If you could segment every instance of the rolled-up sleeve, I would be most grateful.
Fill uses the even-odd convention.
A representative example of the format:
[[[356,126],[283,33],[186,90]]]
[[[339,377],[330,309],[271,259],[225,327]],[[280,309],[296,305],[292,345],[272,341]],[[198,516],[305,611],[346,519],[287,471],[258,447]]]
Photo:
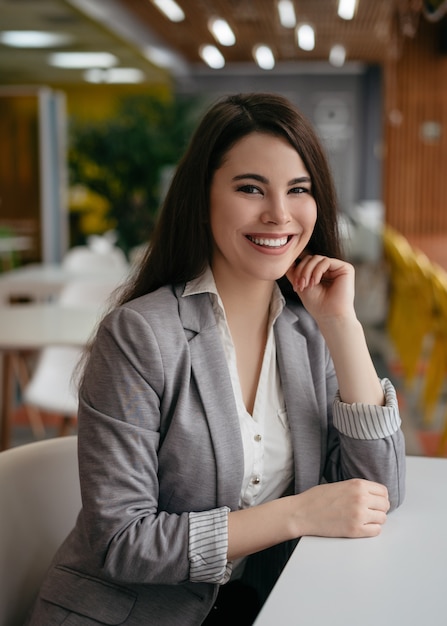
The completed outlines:
[[[380,381],[385,395],[385,403],[383,406],[358,403],[348,404],[341,401],[339,393],[336,394],[333,407],[333,421],[334,425],[340,433],[352,438],[362,440],[367,440],[382,439],[386,437],[391,436],[400,428],[401,423],[396,392],[394,387],[390,380],[385,378]]]
[[[204,582],[220,584],[226,583],[231,576],[232,566],[227,560],[228,544],[228,514],[230,510],[227,506],[203,512],[190,512],[189,517],[189,551],[188,555],[190,562],[190,581],[195,582]]]

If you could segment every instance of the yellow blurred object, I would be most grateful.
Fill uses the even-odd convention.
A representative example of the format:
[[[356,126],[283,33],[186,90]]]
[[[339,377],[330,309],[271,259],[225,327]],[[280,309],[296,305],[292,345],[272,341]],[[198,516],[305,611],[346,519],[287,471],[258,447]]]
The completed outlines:
[[[426,423],[430,421],[434,409],[439,400],[442,390],[447,370],[447,274],[443,269],[433,264],[431,274],[431,282],[433,290],[434,306],[432,325],[431,331],[432,339],[432,344],[425,375],[423,395],[422,399],[424,410],[424,420]]]
[[[389,333],[401,362],[405,384],[410,386],[413,382],[417,373],[425,341],[432,328],[434,307],[431,277],[431,264],[428,258],[421,252],[414,250],[406,239],[399,233],[386,225],[383,234],[383,243],[384,255],[389,267],[390,275],[390,298],[387,325]]]
[[[387,323],[387,328],[402,367],[404,382],[409,387],[414,381],[418,373],[422,379],[422,390],[420,400],[425,426],[432,423],[435,408],[441,405],[447,370],[447,272],[436,264],[431,262],[425,254],[413,248],[403,236],[389,226],[385,226],[383,233],[383,247],[390,274],[390,298]],[[447,410],[444,417],[437,454],[442,457],[447,445]]]

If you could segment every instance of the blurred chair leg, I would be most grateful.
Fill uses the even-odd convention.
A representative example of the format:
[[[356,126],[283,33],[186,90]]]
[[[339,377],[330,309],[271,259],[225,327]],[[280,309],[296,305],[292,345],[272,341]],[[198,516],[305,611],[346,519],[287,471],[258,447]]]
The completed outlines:
[[[71,430],[75,427],[76,423],[76,418],[72,416],[69,416],[65,415],[63,416],[62,417],[61,422],[58,433],[59,436],[65,436],[71,433]]]
[[[19,384],[21,390],[23,390],[28,383],[30,376],[25,361],[25,356],[19,353],[14,353],[12,356],[12,366],[14,370],[15,376]],[[29,420],[34,436],[38,439],[43,439],[45,436],[45,428],[39,410],[35,407],[27,404],[25,407],[26,414]]]

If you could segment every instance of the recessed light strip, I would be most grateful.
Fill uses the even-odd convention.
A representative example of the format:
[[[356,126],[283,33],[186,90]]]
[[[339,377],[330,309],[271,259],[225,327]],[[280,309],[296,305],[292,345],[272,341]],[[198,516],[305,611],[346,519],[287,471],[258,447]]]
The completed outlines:
[[[13,47],[24,48],[48,48],[71,43],[73,39],[71,35],[53,32],[28,30],[0,31],[0,43]]]
[[[346,52],[345,47],[339,44],[334,44],[331,49],[329,56],[329,62],[335,67],[341,67],[345,64]]]
[[[200,48],[199,53],[204,62],[210,67],[214,69],[222,69],[225,65],[225,60],[223,56],[217,47],[210,45],[205,45]]]
[[[302,24],[298,26],[296,33],[298,46],[302,49],[306,51],[312,51],[315,47],[315,34],[314,30],[311,25],[307,24]]]
[[[170,21],[175,22],[182,22],[185,18],[185,13],[177,3],[173,0],[152,0],[152,2]]]
[[[49,55],[48,61],[50,65],[57,67],[68,69],[108,68],[118,64],[118,58],[114,55],[108,52],[57,52]]]
[[[292,0],[279,0],[277,6],[280,22],[283,27],[288,28],[294,28],[296,25],[296,18],[294,6]]]
[[[339,0],[338,5],[338,14],[342,19],[349,20],[353,19],[356,10],[357,4],[357,0]]]
[[[218,43],[224,46],[231,46],[235,44],[236,38],[233,31],[226,20],[219,18],[214,18],[209,21],[208,26],[210,31],[213,35]]]
[[[85,71],[84,78],[87,82],[98,84],[104,83],[109,84],[134,84],[143,82],[146,79],[144,74],[139,68],[128,68],[121,67],[117,68],[110,68],[106,69],[92,68]]]
[[[266,70],[272,70],[275,66],[275,59],[271,48],[263,44],[261,44],[254,47],[253,51],[253,55],[256,62],[260,68]]]

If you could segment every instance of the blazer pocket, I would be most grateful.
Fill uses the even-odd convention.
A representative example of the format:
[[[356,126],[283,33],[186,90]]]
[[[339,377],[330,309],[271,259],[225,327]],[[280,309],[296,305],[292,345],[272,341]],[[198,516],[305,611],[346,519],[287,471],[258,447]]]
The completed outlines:
[[[137,595],[133,592],[123,587],[94,578],[64,567],[57,566],[48,574],[41,588],[40,596],[43,600],[75,613],[95,620],[109,626],[114,626],[125,622],[134,607]]]

